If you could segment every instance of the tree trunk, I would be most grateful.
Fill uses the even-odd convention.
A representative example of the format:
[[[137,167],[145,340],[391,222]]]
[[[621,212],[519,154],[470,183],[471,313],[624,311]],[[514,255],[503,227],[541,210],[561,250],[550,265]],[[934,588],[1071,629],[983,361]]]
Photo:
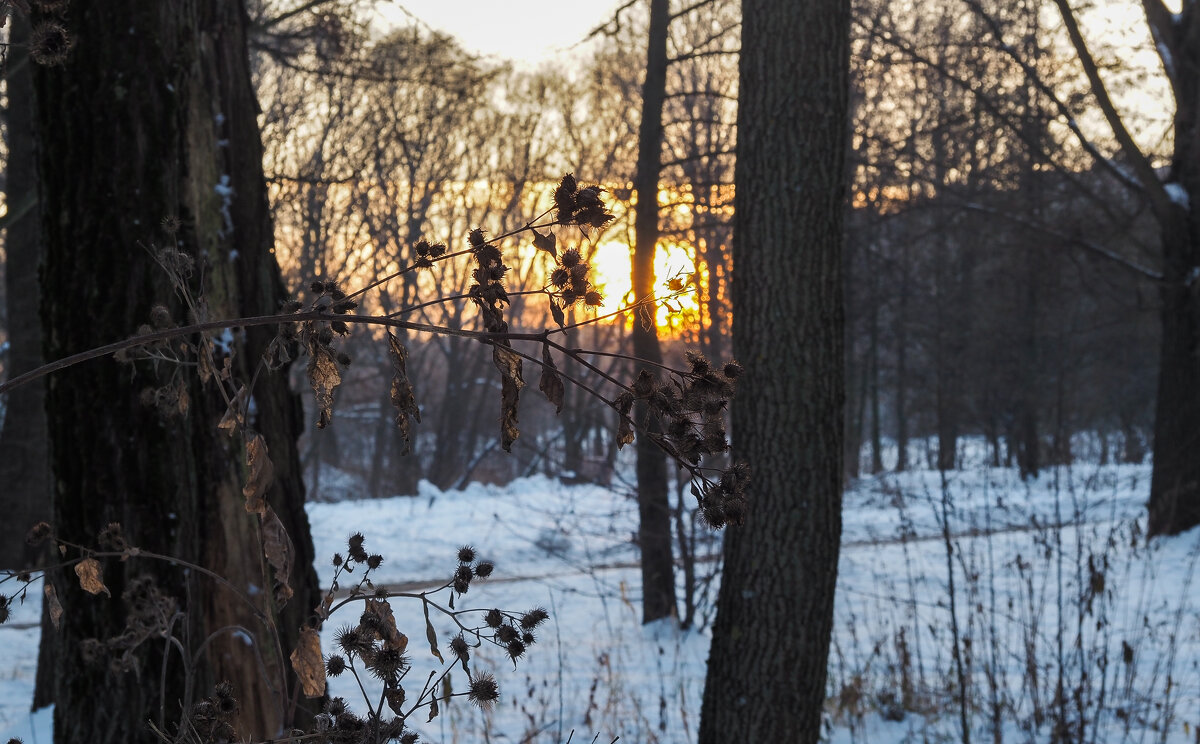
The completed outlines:
[[[1162,311],[1162,340],[1156,409],[1148,530],[1151,535],[1173,535],[1200,524],[1200,428],[1197,424],[1200,420],[1200,279],[1200,198],[1200,145],[1189,143],[1195,150],[1191,157],[1197,161],[1190,170],[1190,180],[1183,182],[1191,197],[1192,208],[1174,219],[1163,220],[1164,279],[1161,285]],[[1195,138],[1195,121],[1187,130],[1176,127],[1177,138]]]
[[[903,247],[899,271],[901,272],[897,312],[895,317],[896,351],[896,381],[895,404],[897,456],[896,472],[904,472],[908,467],[908,409],[907,405],[908,385],[908,369],[907,365],[908,343],[908,302],[910,291],[909,271],[909,249],[907,241]]]
[[[39,238],[34,137],[34,108],[31,66],[25,46],[29,37],[28,21],[19,15],[13,17],[11,53],[7,63],[8,104],[5,111],[8,153],[5,177],[7,213],[4,219],[6,264],[5,269],[8,343],[6,370],[10,378],[35,368],[42,363],[41,321],[38,315],[38,292]],[[0,568],[21,569],[43,562],[37,559],[42,550],[27,545],[25,537],[32,524],[50,518],[50,481],[43,385],[40,381],[7,396],[0,440],[0,512],[6,516],[0,523]]]
[[[870,267],[871,277],[869,281],[870,289],[870,306],[867,310],[869,319],[868,334],[868,358],[867,362],[870,376],[868,386],[870,403],[871,427],[870,431],[871,453],[871,474],[878,474],[883,471],[880,388],[879,353],[879,318],[881,301],[878,285],[878,272],[874,266]]]
[[[241,706],[237,733],[257,739],[279,735],[285,728],[289,695],[279,682],[299,629],[319,599],[295,441],[303,414],[283,372],[258,376],[251,426],[265,437],[276,473],[268,498],[293,543],[292,600],[281,612],[273,607],[259,521],[243,507],[244,445],[216,429],[226,403],[188,367],[140,362],[135,367],[104,358],[49,377],[47,399],[54,483],[56,537],[76,544],[97,545],[97,531],[116,521],[131,545],[198,564],[221,575],[256,607],[193,570],[145,557],[105,563],[103,576],[113,598],[86,594],[70,568],[50,573],[65,611],[58,635],[61,650],[54,688],[56,743],[154,741],[146,721],[173,727],[183,705],[205,695],[216,680],[232,681]],[[236,0],[101,2],[74,0],[56,17],[73,37],[73,47],[63,66],[39,68],[35,74],[44,260],[41,302],[47,358],[56,359],[131,335],[161,302],[177,324],[190,320],[154,257],[159,245],[177,249],[195,262],[192,288],[202,285],[211,318],[276,312],[285,295],[275,260],[245,39],[245,8]],[[148,633],[128,654],[88,652],[88,639],[110,640],[136,625],[156,592],[177,603],[184,613],[170,628],[193,651],[212,638],[195,669],[189,669],[157,633]],[[261,328],[234,335],[233,375],[249,381],[275,329]],[[171,384],[186,391],[191,402],[186,411],[168,415],[142,403],[142,391]],[[168,217],[182,225],[174,235],[159,226]]]
[[[657,376],[657,365],[662,359],[657,332],[654,296],[654,262],[659,234],[658,191],[661,165],[662,121],[667,66],[667,38],[670,10],[668,0],[651,0],[646,75],[642,91],[642,107],[634,188],[637,195],[635,222],[636,241],[632,261],[632,285],[636,302],[644,302],[637,312],[632,331],[633,356],[648,362],[644,367]],[[671,537],[671,519],[665,455],[648,436],[638,436],[636,442],[637,462],[636,471],[639,505],[639,539],[643,587],[643,623],[677,614],[676,605]],[[645,402],[638,401],[634,414],[640,424],[649,424]]]
[[[841,528],[842,439],[844,392],[842,261],[847,116],[849,3],[844,0],[789,2],[744,0],[738,129],[733,291],[734,353],[747,369],[733,412],[735,456],[748,461],[754,477],[751,507],[744,526],[729,528],[700,726],[700,744],[731,742],[817,742],[820,737]]]

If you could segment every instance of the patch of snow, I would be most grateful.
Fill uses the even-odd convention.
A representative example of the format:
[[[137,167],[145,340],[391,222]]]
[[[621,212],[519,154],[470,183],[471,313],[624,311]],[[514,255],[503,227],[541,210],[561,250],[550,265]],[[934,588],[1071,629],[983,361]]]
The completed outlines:
[[[1187,191],[1179,182],[1168,182],[1164,187],[1171,201],[1186,210],[1190,210],[1190,199]]]
[[[231,184],[231,180],[229,174],[222,174],[218,182],[214,187],[214,191],[221,197],[222,201],[220,209],[224,222],[224,226],[220,233],[222,237],[232,234],[233,226],[231,212],[231,206],[235,191]]]
[[[1112,664],[1084,667],[1098,685],[1105,674],[1110,705],[1086,721],[1095,741],[1151,740],[1191,744],[1200,704],[1200,624],[1195,591],[1199,530],[1147,543],[1143,536],[1149,465],[1084,465],[1051,469],[1025,482],[1012,470],[987,467],[985,443],[965,439],[959,456],[971,467],[945,473],[921,470],[858,479],[846,489],[825,737],[829,742],[959,740],[957,718],[945,705],[952,677],[948,609],[952,600],[972,637],[970,685],[986,693],[988,665],[995,664],[1006,707],[1000,734],[1007,741],[1046,741],[1051,735],[1048,722],[1025,731],[1016,719],[1028,714],[1029,694],[1024,688],[1025,643],[1036,644],[1043,683],[1053,685],[1056,632],[1063,626],[1070,645],[1078,635],[1089,664],[1103,651]],[[516,670],[504,654],[491,646],[472,650],[472,669],[494,671],[503,697],[489,713],[455,699],[432,723],[419,725],[424,740],[565,742],[573,729],[574,739],[682,744],[695,741],[710,635],[668,620],[640,625],[641,580],[636,545],[637,503],[611,490],[534,475],[502,486],[474,484],[446,492],[422,481],[412,495],[307,505],[322,583],[333,577],[332,553],[346,551],[347,536],[361,531],[367,551],[385,556],[372,578],[375,586],[431,588],[445,582],[457,566],[456,549],[467,542],[497,567],[491,580],[476,580],[457,604],[465,622],[474,608],[518,611],[543,606],[552,613]],[[23,734],[34,679],[41,591],[36,581],[0,635],[0,732],[42,744],[50,733]],[[425,620],[419,600],[391,599],[398,626],[413,639],[424,637]],[[1105,576],[1093,615],[1077,619],[1075,598],[1096,586],[1086,567],[1093,557]],[[329,691],[362,711],[362,695],[352,675],[329,679]],[[331,654],[337,627],[358,617],[353,602],[324,625],[321,646]],[[361,480],[335,468],[323,468],[320,482],[362,494]],[[420,642],[409,643],[415,680],[439,666]],[[456,623],[435,612],[430,615],[441,650],[457,631]],[[958,595],[949,596],[943,526],[950,531]],[[984,710],[973,710],[975,738],[993,738]],[[917,697],[907,707],[898,702],[903,672]],[[451,672],[452,689],[462,690],[466,681],[458,669]],[[565,552],[545,543],[547,533],[567,542]],[[1125,641],[1136,650],[1130,662],[1121,661]],[[848,685],[859,690],[857,698],[840,694]],[[368,685],[368,694],[377,701],[380,688]],[[700,600],[712,602],[715,585]]]

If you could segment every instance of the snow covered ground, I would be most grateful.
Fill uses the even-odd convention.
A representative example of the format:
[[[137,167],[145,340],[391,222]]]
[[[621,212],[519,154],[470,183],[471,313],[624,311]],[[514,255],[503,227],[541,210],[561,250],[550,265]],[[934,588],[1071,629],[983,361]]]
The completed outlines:
[[[1200,717],[1200,604],[1193,587],[1200,531],[1147,544],[1140,532],[1149,478],[1149,466],[1079,466],[1049,471],[1036,481],[1023,484],[1012,471],[979,467],[947,474],[923,471],[861,479],[848,489],[827,710],[829,740],[837,742],[959,741],[964,713],[974,739],[1041,742],[1061,733],[1078,742],[1194,742]],[[494,671],[502,698],[489,713],[456,698],[422,732],[432,742],[566,742],[611,742],[694,742],[709,638],[704,630],[681,630],[671,623],[639,624],[640,579],[631,538],[636,529],[636,505],[625,496],[594,486],[566,486],[540,475],[497,488],[475,484],[461,491],[442,492],[424,483],[416,496],[309,506],[318,557],[345,551],[346,536],[360,530],[368,550],[385,556],[374,583],[412,592],[445,581],[456,566],[456,548],[468,543],[497,564],[492,578],[475,582],[457,606],[521,611],[540,605],[552,613],[529,653],[516,667],[496,652],[474,655],[471,669]],[[38,587],[0,630],[0,737],[23,736],[27,744],[47,742],[46,716],[31,733],[28,709],[36,659]],[[399,628],[409,635],[414,680],[441,666],[428,651],[420,602],[392,599]],[[363,697],[352,677],[331,680],[331,691],[362,711]],[[451,622],[432,615],[442,649],[452,637]],[[339,616],[323,632],[323,647],[330,652]],[[462,691],[466,677],[456,669],[450,687]],[[326,583],[334,572],[325,560],[317,567]],[[354,622],[358,608],[339,619]]]

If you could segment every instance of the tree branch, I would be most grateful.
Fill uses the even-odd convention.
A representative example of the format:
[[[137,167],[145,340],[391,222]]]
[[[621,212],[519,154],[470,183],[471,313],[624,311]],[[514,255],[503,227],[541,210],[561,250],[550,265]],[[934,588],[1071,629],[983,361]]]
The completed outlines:
[[[1063,19],[1065,27],[1089,82],[1093,93],[1123,153],[1130,162],[1150,200],[1155,213],[1161,219],[1169,213],[1172,202],[1163,185],[1146,156],[1135,143],[1114,105],[1099,72],[1098,67],[1086,44],[1074,13],[1066,0],[1054,0]]]

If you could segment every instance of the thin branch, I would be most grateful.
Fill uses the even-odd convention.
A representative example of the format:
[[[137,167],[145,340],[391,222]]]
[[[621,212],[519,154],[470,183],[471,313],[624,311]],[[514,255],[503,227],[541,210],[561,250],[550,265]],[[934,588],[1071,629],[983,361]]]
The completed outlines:
[[[1135,143],[1115,107],[1100,75],[1097,65],[1086,44],[1074,13],[1066,0],[1054,0],[1064,21],[1064,25],[1090,84],[1093,93],[1123,153],[1131,163],[1135,173],[1149,197],[1156,213],[1161,221],[1169,212],[1172,202],[1166,190],[1146,156]]]

